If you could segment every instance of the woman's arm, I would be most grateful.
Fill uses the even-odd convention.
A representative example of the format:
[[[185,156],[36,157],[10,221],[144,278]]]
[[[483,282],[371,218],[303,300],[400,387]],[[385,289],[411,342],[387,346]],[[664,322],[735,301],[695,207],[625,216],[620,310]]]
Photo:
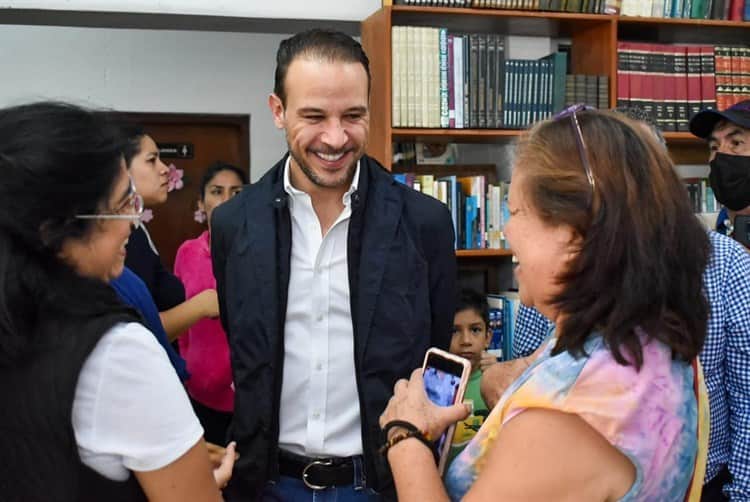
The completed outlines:
[[[554,500],[587,501],[606,501],[619,499],[627,492],[635,479],[635,468],[628,458],[611,445],[580,417],[552,410],[530,409],[519,414],[504,425],[487,453],[479,476],[464,499],[468,501],[493,500],[528,502]],[[391,466],[399,500],[403,502],[427,500],[448,500],[430,451],[418,440],[411,438],[399,442],[388,450],[388,460]],[[421,374],[414,372],[409,382],[399,381],[394,389],[394,395],[380,421],[382,426],[395,419],[408,421],[435,438],[461,413],[460,405],[442,409],[429,402],[423,390]]]
[[[636,470],[630,460],[583,420],[579,416],[546,409],[529,409],[519,414],[504,425],[487,455],[485,466],[464,500],[468,502],[497,499],[510,502],[575,501],[615,501],[623,497],[636,479]]]
[[[209,289],[201,292],[182,303],[168,310],[159,313],[159,315],[170,342],[175,340],[197,322],[204,318],[211,318],[219,316],[219,311],[217,294],[215,289]]]
[[[188,500],[199,502],[209,502],[222,500],[218,487],[224,487],[230,478],[234,459],[234,445],[230,445],[219,468],[214,471],[214,476],[211,475],[211,467],[206,446],[202,438],[195,445],[179,458],[165,467],[152,471],[134,472],[137,479],[149,501],[162,502],[180,502]]]

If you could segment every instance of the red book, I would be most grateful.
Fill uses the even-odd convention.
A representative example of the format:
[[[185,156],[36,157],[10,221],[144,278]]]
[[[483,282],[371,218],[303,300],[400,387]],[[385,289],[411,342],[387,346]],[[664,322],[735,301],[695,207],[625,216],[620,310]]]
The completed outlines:
[[[687,84],[687,93],[688,113],[690,119],[701,110],[702,103],[701,88],[701,48],[698,46],[685,46],[687,65],[687,72],[686,76]]]
[[[676,94],[677,127],[677,131],[689,131],[688,124],[689,119],[688,108],[688,92],[687,69],[687,56],[685,47],[680,45],[674,45],[673,49],[675,56],[675,72]]]
[[[729,11],[729,20],[736,21],[742,21],[743,17],[743,12],[745,0],[731,0]]]
[[[618,55],[617,84],[617,106],[625,107],[629,106],[630,102],[630,42],[618,42],[617,57]]]
[[[716,89],[715,66],[715,55],[713,46],[700,46],[701,60],[701,94],[702,108],[716,108]]]

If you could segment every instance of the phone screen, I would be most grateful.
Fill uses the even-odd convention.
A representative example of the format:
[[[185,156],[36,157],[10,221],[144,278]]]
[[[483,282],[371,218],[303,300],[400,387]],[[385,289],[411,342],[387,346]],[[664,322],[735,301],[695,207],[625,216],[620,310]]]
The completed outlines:
[[[442,406],[449,406],[454,404],[461,381],[463,366],[459,363],[431,354],[430,355],[424,368],[423,377],[426,393],[430,400],[437,405]],[[438,451],[442,451],[447,434],[447,431],[439,439],[437,444]]]

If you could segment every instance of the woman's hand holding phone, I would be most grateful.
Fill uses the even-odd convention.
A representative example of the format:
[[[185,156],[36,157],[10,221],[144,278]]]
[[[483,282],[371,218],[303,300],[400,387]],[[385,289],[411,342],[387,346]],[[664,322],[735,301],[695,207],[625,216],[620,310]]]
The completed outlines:
[[[417,369],[412,372],[410,380],[401,379],[394,385],[394,394],[380,418],[381,427],[394,420],[401,420],[410,422],[426,434],[431,440],[435,440],[450,426],[467,417],[470,412],[469,408],[466,404],[460,403],[449,406],[438,406],[432,403],[426,393],[421,369]],[[391,434],[396,432],[396,428],[392,428]]]

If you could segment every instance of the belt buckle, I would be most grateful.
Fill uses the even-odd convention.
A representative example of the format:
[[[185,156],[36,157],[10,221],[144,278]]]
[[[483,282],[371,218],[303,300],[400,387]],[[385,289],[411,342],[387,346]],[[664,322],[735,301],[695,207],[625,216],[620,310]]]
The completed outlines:
[[[305,485],[309,488],[313,490],[324,490],[330,487],[329,486],[317,485],[312,483],[308,481],[308,470],[312,467],[316,465],[325,466],[332,466],[334,462],[330,459],[325,459],[321,460],[315,460],[306,465],[303,470],[302,475],[302,480]]]

